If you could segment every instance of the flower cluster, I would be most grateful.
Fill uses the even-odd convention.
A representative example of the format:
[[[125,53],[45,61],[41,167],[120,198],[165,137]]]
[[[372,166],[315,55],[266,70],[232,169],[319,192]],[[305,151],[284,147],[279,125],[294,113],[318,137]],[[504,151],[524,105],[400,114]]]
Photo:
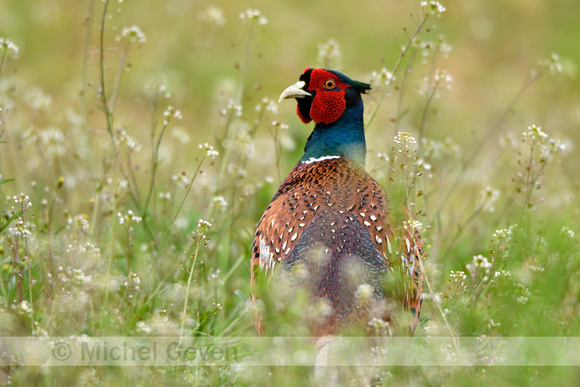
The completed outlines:
[[[208,143],[204,143],[199,145],[199,149],[204,149],[206,152],[206,156],[211,158],[214,159],[219,155],[219,152],[216,150],[214,150],[213,146],[209,145]]]
[[[27,316],[31,316],[33,312],[33,307],[28,301],[24,300],[18,304],[17,311],[19,315]]]
[[[92,243],[88,242],[84,244],[76,245],[70,244],[67,246],[66,251],[70,253],[70,252],[74,252],[85,253],[89,252],[93,253],[96,257],[100,257],[100,249]]]
[[[427,98],[440,98],[439,90],[446,89],[450,90],[452,87],[453,77],[448,73],[446,69],[439,69],[435,70],[432,76],[423,76],[423,82],[419,85],[418,90],[419,95],[429,96]]]
[[[70,227],[74,226],[78,227],[84,232],[88,232],[90,225],[88,221],[88,216],[84,214],[80,214],[82,215],[77,215],[73,217],[68,217],[67,222],[68,226]]]
[[[208,222],[202,219],[199,219],[198,222],[198,231],[203,232],[207,230],[212,227],[211,223]]]
[[[393,138],[392,155],[390,161],[393,163],[398,163],[399,166],[404,173],[407,184],[411,184],[409,180],[411,178],[417,178],[421,176],[423,172],[413,172],[413,176],[410,176],[409,166],[416,167],[419,165],[419,157],[415,154],[418,152],[416,139],[407,132],[400,132]],[[408,187],[412,189],[411,185]]]
[[[546,133],[542,130],[541,126],[531,125],[522,133],[523,137],[522,142],[526,143],[531,147],[535,147],[539,148],[540,152],[540,163],[543,163],[551,154],[565,151],[565,146],[559,141],[552,138]]]
[[[416,231],[420,232],[424,229],[422,223],[414,219],[410,219],[405,221],[404,220],[403,225],[404,229],[408,231],[412,234]]]
[[[266,97],[264,97],[260,103],[256,105],[255,110],[258,112],[268,112],[274,114],[278,114],[278,105],[275,101],[270,99]]]
[[[448,289],[452,291],[456,297],[467,293],[468,288],[465,282],[466,278],[467,278],[466,274],[462,271],[453,271],[453,269],[450,273],[450,279],[447,281],[449,282]]]
[[[339,43],[333,39],[329,39],[327,42],[318,44],[318,50],[317,63],[322,67],[327,68],[331,68],[335,69],[340,70],[341,65],[342,61],[342,56],[340,48]]]
[[[271,124],[272,127],[282,130],[286,130],[288,129],[288,125],[283,123],[279,121],[273,121]]]
[[[565,235],[571,239],[573,239],[575,235],[574,231],[568,227],[567,226],[563,226],[561,229],[561,232]]]
[[[23,99],[32,109],[37,110],[47,109],[51,105],[53,100],[51,95],[45,93],[40,87],[33,86],[27,88],[22,95]]]
[[[472,257],[472,262],[466,265],[466,267],[470,274],[472,278],[477,278],[482,275],[481,280],[486,283],[489,279],[489,274],[492,267],[492,263],[488,261],[488,259],[482,255],[477,255]]]
[[[518,303],[522,304],[526,304],[530,297],[531,297],[531,293],[529,289],[524,285],[520,283],[516,283],[516,299]]]
[[[39,132],[39,138],[43,149],[47,154],[55,156],[62,156],[66,153],[65,142],[65,137],[62,131],[54,127],[50,127],[46,129]]]
[[[29,224],[25,223],[23,219],[19,218],[19,219],[15,221],[14,226],[9,228],[10,233],[11,233],[15,236],[20,236],[27,237],[31,235],[30,226]]]
[[[169,201],[171,198],[171,193],[167,192],[160,192],[158,195],[159,199],[163,201]]]
[[[546,66],[547,67],[550,74],[562,73],[563,69],[562,65],[560,61],[559,57],[556,53],[552,53],[554,54],[551,54],[550,58],[546,60],[540,61],[540,65]]]
[[[164,83],[156,81],[152,82],[149,82],[145,83],[145,91],[149,97],[156,99],[160,96],[167,99],[170,98],[171,94],[167,89],[167,87]]]
[[[7,39],[0,37],[0,56],[3,56],[5,52],[11,51],[14,58],[18,58],[19,52],[19,48],[11,41]]]
[[[17,211],[20,211],[20,213],[17,220],[15,221],[14,226],[9,228],[9,232],[15,236],[20,236],[27,237],[31,235],[31,230],[35,225],[31,225],[24,221],[23,215],[26,210],[32,206],[28,195],[22,193],[19,195],[14,195],[12,198],[13,202],[17,204],[19,208],[18,209],[14,206],[11,206],[11,214],[13,214]]]
[[[191,138],[188,132],[182,127],[177,127],[173,128],[170,134],[171,138],[175,140],[177,143],[182,144],[188,144],[191,140]]]
[[[179,120],[183,119],[182,118],[182,115],[180,111],[175,109],[171,106],[168,106],[164,112],[163,114],[164,118],[163,126],[167,126],[171,117],[175,118]]]
[[[199,218],[197,225],[197,229],[193,232],[191,237],[193,241],[198,243],[199,246],[206,247],[210,239],[207,237],[207,233],[212,226],[211,223]]]
[[[485,321],[489,322],[487,324],[488,329],[490,329],[490,330],[501,325],[502,324],[498,322],[494,322],[494,320],[490,317],[485,317]]]
[[[421,5],[426,13],[433,15],[437,15],[440,16],[442,13],[446,11],[446,8],[438,1],[421,1],[420,5]]]
[[[505,229],[500,229],[496,230],[494,234],[492,236],[491,242],[494,243],[499,243],[503,245],[504,245],[504,249],[508,250],[507,249],[511,243],[511,242],[515,227],[517,227],[517,225],[511,225],[509,228]]]
[[[389,328],[390,323],[374,316],[367,324],[368,328],[373,335],[380,336],[384,336],[388,334]],[[380,351],[379,347],[371,347],[371,353],[372,355],[376,352]],[[383,351],[385,350],[381,348]]]
[[[262,16],[260,11],[256,9],[247,9],[246,11],[239,14],[239,18],[244,22],[252,22],[256,21],[258,25],[265,25],[269,22],[268,21],[266,17]]]
[[[15,195],[11,198],[14,202],[15,203],[23,205],[26,208],[28,208],[32,206],[32,204],[28,195],[26,195],[23,193],[19,194],[21,195]]]
[[[72,269],[72,274],[70,277],[71,283],[72,283],[78,286],[82,286],[92,281],[92,275],[88,275],[83,272],[83,270],[79,269]]]
[[[139,321],[138,323],[137,321],[137,326],[136,331],[137,333],[150,334],[152,331],[151,327],[144,321]]]
[[[393,163],[396,159],[395,152],[404,155],[404,156],[417,152],[417,147],[416,149],[417,142],[415,138],[406,132],[398,132],[398,134],[394,137],[393,141],[394,145],[392,146],[393,156]]]
[[[212,201],[212,205],[217,211],[221,213],[222,212],[226,209],[228,204],[224,197],[222,196],[215,196]]]
[[[198,19],[203,21],[209,24],[212,24],[217,26],[221,26],[225,24],[225,19],[222,10],[218,7],[212,5],[208,5],[204,10],[204,11],[198,14]]]
[[[138,26],[134,25],[131,25],[133,26],[123,28],[121,35],[123,37],[127,37],[130,44],[131,43],[136,42],[143,43],[147,40],[144,33],[142,32]]]
[[[117,146],[122,146],[126,148],[130,152],[139,152],[141,149],[141,145],[137,143],[137,141],[124,130],[118,129],[117,134],[115,140]]]
[[[387,86],[389,85],[396,79],[393,73],[389,71],[385,68],[383,67],[379,72],[373,71],[371,75],[371,82],[372,84],[376,84],[379,86],[383,85]]]
[[[128,210],[127,214],[125,215],[124,215],[119,212],[117,214],[119,220],[119,224],[123,225],[123,224],[127,223],[128,225],[132,222],[139,223],[143,220],[141,217],[135,215],[132,210]]]
[[[189,179],[185,172],[183,172],[179,174],[174,174],[171,176],[171,180],[177,183],[181,186],[185,188],[189,185]]]
[[[498,199],[500,195],[500,191],[491,187],[487,186],[480,194],[480,203],[479,208],[489,212],[495,212],[495,208],[494,204]]]
[[[435,73],[434,78],[435,82],[439,85],[445,85],[446,88],[451,89],[451,84],[453,81],[453,77],[444,69],[438,69]]]
[[[242,106],[232,99],[229,99],[226,108],[221,109],[220,114],[224,117],[228,118],[233,117],[241,117],[242,113]]]

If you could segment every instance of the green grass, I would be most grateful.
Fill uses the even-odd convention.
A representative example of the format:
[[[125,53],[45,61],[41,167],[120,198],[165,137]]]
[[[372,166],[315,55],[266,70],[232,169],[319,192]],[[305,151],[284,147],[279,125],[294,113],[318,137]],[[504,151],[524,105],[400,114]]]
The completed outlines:
[[[447,4],[445,13],[427,14],[418,2],[374,1],[337,7],[332,2],[270,2],[259,9],[268,21],[238,16],[248,7],[226,0],[208,4],[196,2],[51,2],[51,6],[7,0],[0,9],[0,105],[0,334],[6,336],[255,336],[249,304],[249,260],[255,226],[279,184],[299,158],[309,130],[297,120],[293,103],[275,104],[280,92],[296,81],[304,67],[322,65],[340,69],[354,79],[372,83],[373,89],[365,99],[368,149],[367,168],[388,190],[396,225],[401,228],[408,207],[423,225],[428,285],[418,336],[580,336],[579,173],[578,116],[580,51],[574,1],[546,2],[489,1],[481,4]],[[240,368],[232,364],[218,367],[102,367],[52,368],[18,367],[8,370],[13,384],[149,383],[266,384],[282,380],[288,385],[311,380],[311,370],[298,367]],[[578,368],[546,367],[395,367],[381,370],[385,384],[571,384],[578,379]],[[402,162],[401,145],[392,141],[398,132],[407,132],[418,141],[408,143],[410,155]],[[284,326],[294,312],[267,316],[275,326]],[[123,30],[135,24],[146,37],[143,42],[137,30]],[[7,38],[19,47],[18,54],[5,43]],[[331,38],[340,49],[327,49]]]

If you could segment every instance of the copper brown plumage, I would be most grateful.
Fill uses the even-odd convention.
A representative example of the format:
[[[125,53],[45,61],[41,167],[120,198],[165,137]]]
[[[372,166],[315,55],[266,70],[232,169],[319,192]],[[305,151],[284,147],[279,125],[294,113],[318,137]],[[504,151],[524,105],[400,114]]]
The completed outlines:
[[[304,123],[314,120],[316,125],[306,144],[305,154],[281,185],[259,222],[254,240],[251,263],[252,279],[252,296],[256,296],[255,282],[258,272],[269,272],[281,265],[279,276],[292,279],[291,287],[307,289],[313,301],[323,300],[327,302],[330,312],[319,318],[312,330],[313,336],[333,333],[357,319],[367,321],[375,311],[370,310],[370,303],[360,302],[359,293],[367,291],[367,301],[381,301],[384,297],[383,280],[389,266],[391,247],[392,229],[385,195],[381,187],[364,169],[366,150],[363,122],[363,108],[361,95],[371,86],[353,80],[335,71],[307,68],[300,78],[299,82],[285,90],[280,99],[296,98],[298,115]],[[420,239],[408,237],[410,247],[402,255],[414,263],[417,251],[420,247]],[[416,321],[420,309],[421,283],[419,279],[414,294],[407,301],[408,305],[416,310]],[[262,333],[262,324],[260,313],[256,313],[256,329]],[[295,275],[297,267],[308,274]],[[423,267],[413,266],[418,274]]]
[[[392,231],[387,220],[385,198],[380,185],[367,174],[361,166],[343,157],[334,157],[315,162],[303,162],[296,166],[283,183],[259,222],[253,249],[252,271],[273,269],[277,263],[283,262],[287,270],[300,263],[312,268],[317,265],[313,279],[312,296],[316,298],[327,298],[337,313],[328,321],[320,322],[331,330],[337,317],[347,317],[345,311],[353,302],[356,280],[343,280],[346,260],[353,259],[366,263],[371,275],[359,277],[359,284],[372,283],[377,290],[380,286],[380,274],[388,267],[387,252]],[[311,259],[318,247],[328,259]]]

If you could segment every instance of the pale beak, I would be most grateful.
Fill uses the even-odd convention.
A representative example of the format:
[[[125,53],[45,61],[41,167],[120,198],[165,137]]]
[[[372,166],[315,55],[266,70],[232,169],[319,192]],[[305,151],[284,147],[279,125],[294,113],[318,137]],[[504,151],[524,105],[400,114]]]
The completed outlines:
[[[295,84],[291,86],[284,90],[282,94],[280,95],[279,102],[280,102],[285,99],[292,98],[300,98],[309,97],[313,96],[302,88],[306,85],[304,81],[300,81]]]

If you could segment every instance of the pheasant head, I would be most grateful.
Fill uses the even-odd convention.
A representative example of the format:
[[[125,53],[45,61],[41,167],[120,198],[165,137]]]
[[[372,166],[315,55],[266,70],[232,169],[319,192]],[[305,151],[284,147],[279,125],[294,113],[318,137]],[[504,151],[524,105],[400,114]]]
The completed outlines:
[[[300,77],[297,83],[287,88],[280,96],[280,100],[291,98],[295,98],[297,102],[297,114],[304,123],[315,122],[315,127],[305,146],[305,153],[301,161],[331,156],[339,156],[346,157],[364,165],[366,153],[363,116],[364,110],[361,95],[371,88],[369,84],[356,81],[339,72],[331,70],[307,68]]]

